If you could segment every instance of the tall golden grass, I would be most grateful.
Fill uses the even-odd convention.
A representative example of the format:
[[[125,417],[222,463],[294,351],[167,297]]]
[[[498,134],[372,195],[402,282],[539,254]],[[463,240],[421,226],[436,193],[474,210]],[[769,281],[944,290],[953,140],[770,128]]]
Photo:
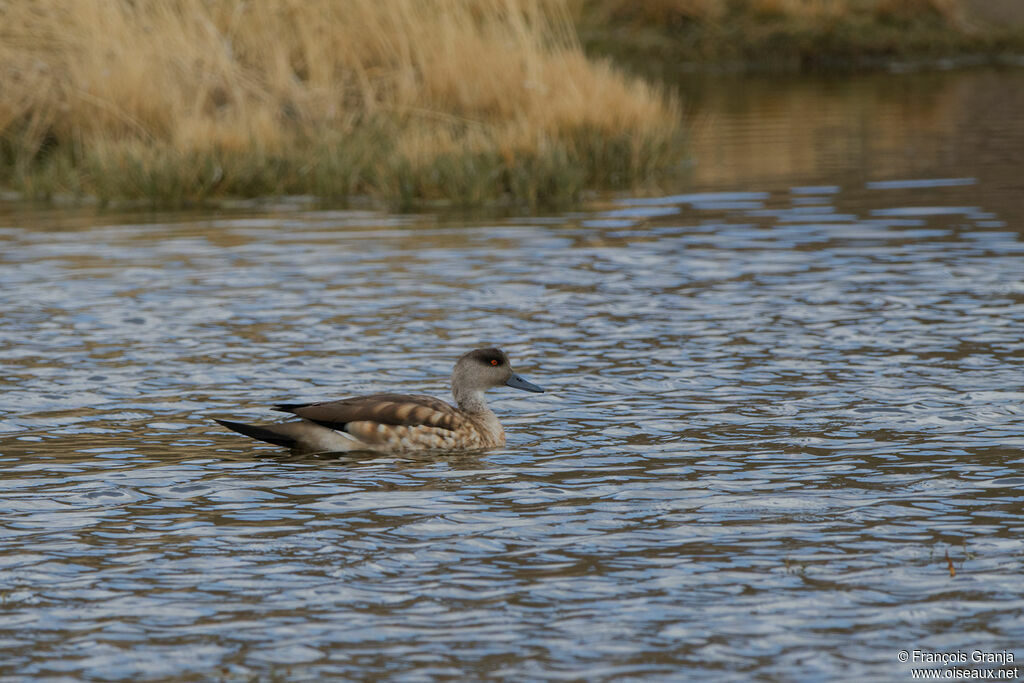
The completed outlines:
[[[107,198],[147,198],[160,203],[180,203],[221,195],[308,193],[335,198],[367,193],[404,206],[437,199],[472,205],[504,198],[535,204],[570,198],[588,184],[633,182],[670,163],[679,152],[681,117],[679,103],[656,88],[585,57],[577,43],[569,11],[561,0],[198,0],[39,0],[0,3],[0,181],[35,196],[67,191]]]

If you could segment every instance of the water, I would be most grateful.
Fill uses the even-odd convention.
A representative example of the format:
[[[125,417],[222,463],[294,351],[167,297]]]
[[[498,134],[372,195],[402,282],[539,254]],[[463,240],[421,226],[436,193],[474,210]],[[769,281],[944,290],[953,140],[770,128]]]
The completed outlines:
[[[315,210],[301,203],[207,213],[137,214],[5,206],[0,215],[0,387],[0,676],[61,680],[540,679],[909,679],[898,651],[1007,653],[1024,660],[1023,387],[1024,282],[1020,164],[1024,148],[1020,71],[967,73],[870,76],[828,89],[812,82],[749,81],[706,91],[698,147],[719,153],[699,160],[688,183],[655,197],[605,197],[578,213],[535,218],[475,218]],[[296,457],[222,430],[208,418],[269,419],[269,403],[408,389],[446,397],[450,364],[464,349],[500,342],[524,376],[550,389],[544,396],[497,389],[490,397],[510,436],[504,450],[448,457]],[[918,105],[885,101],[909,82],[929,93]],[[882,101],[890,108],[870,125],[842,127]],[[778,130],[804,126],[786,148]]]

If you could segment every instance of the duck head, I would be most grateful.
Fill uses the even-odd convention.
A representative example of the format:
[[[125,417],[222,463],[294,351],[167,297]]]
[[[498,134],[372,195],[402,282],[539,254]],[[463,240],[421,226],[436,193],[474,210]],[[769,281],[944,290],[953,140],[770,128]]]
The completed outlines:
[[[543,393],[544,389],[524,379],[514,371],[506,353],[497,348],[483,348],[471,351],[460,357],[455,366],[452,376],[452,385],[454,397],[461,407],[481,402],[483,392],[491,388],[503,385],[522,390],[537,393]]]

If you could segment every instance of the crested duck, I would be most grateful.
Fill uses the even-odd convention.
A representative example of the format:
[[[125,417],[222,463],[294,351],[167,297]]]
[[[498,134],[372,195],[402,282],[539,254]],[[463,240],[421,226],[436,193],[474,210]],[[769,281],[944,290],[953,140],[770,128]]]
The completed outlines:
[[[294,453],[365,451],[392,453],[424,451],[480,450],[502,446],[505,442],[504,431],[497,417],[486,404],[484,391],[502,385],[541,394],[544,389],[524,379],[513,371],[507,355],[499,348],[482,348],[465,353],[455,364],[451,379],[452,391],[457,407],[427,395],[383,393],[360,396],[333,401],[301,404],[277,404],[273,409],[298,416],[302,420],[275,424],[255,425],[216,419],[222,426],[252,438],[289,448]]]

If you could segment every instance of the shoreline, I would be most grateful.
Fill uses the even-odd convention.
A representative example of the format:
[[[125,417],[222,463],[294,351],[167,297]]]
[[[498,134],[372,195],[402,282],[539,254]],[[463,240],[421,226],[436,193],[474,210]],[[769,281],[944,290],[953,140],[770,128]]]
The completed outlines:
[[[590,192],[642,188],[678,173],[689,154],[690,105],[671,92],[671,84],[692,74],[845,74],[868,71],[921,72],[993,65],[1024,67],[1024,6],[994,4],[1021,20],[1001,27],[965,19],[963,0],[898,0],[922,9],[895,15],[877,9],[896,0],[834,0],[845,12],[824,13],[821,4],[783,0],[748,0],[727,5],[717,0],[580,0],[568,10],[555,0],[541,12],[528,2],[511,11],[498,2],[483,19],[455,2],[444,12],[424,13],[418,23],[389,14],[388,3],[361,3],[365,24],[356,26],[325,3],[286,19],[272,13],[224,26],[208,42],[194,40],[194,26],[218,24],[217,5],[191,0],[154,0],[152,7],[175,8],[178,14],[137,17],[134,3],[102,5],[104,11],[120,11],[121,53],[111,56],[102,47],[111,23],[62,22],[41,12],[25,18],[20,38],[0,47],[0,75],[7,73],[13,105],[0,106],[0,200],[169,208],[205,206],[253,198],[310,195],[328,205],[371,204],[402,211],[433,207],[546,210],[577,206]],[[370,46],[365,53],[333,56],[373,29],[380,43],[404,45],[401,55]],[[303,34],[318,6],[344,36]],[[156,37],[139,38],[141,21],[163,21]],[[454,56],[448,54],[453,36],[469,47]],[[276,61],[259,57],[259,46],[281,55]]]
[[[1024,4],[1009,0],[833,0],[829,3],[799,2],[795,0],[741,0],[731,3],[703,0],[651,2],[623,0],[580,0],[575,17],[580,39],[587,53],[627,64],[670,65],[670,70],[769,73],[844,73],[900,68],[899,64],[916,64],[921,69],[946,68],[945,63],[991,64],[1024,63]]]

